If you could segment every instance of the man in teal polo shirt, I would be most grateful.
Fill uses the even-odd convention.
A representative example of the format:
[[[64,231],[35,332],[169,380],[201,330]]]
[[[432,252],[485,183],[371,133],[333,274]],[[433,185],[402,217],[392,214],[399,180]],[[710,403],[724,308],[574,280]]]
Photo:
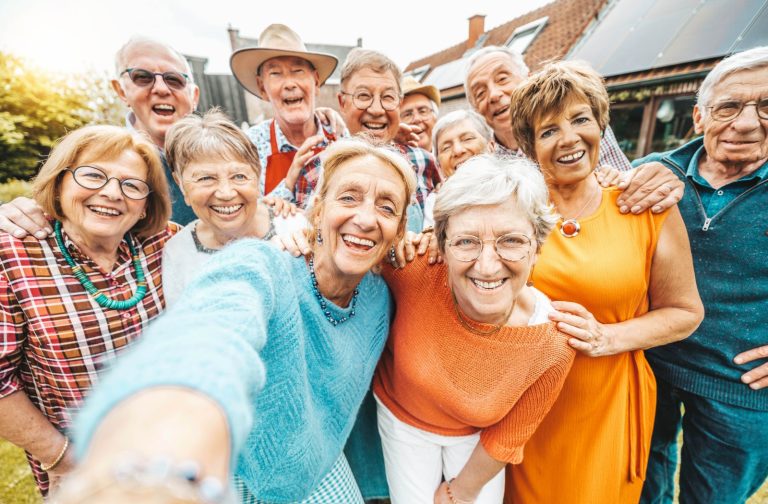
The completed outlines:
[[[679,503],[742,503],[759,488],[768,476],[768,273],[768,220],[764,219],[768,208],[768,47],[759,47],[730,57],[720,62],[704,80],[693,113],[696,132],[704,135],[676,150],[636,160],[636,164],[657,160],[669,167],[687,186],[679,207],[689,233],[698,287],[707,313],[701,325],[687,340],[649,350],[646,354],[658,380],[658,402],[649,466],[642,500],[643,504],[673,502],[678,432],[683,427]]]

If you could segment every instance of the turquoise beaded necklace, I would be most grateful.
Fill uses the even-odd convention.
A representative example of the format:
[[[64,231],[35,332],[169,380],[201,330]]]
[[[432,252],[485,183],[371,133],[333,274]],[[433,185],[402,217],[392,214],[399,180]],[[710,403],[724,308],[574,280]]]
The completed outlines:
[[[61,231],[62,226],[60,221],[56,221],[54,226],[55,232],[55,237],[59,248],[68,264],[72,269],[74,275],[89,294],[93,297],[97,304],[107,309],[122,310],[130,309],[140,302],[144,297],[147,291],[147,285],[139,257],[133,244],[133,241],[127,232],[125,238],[129,248],[135,270],[137,282],[137,290],[130,299],[123,301],[114,300],[108,297],[102,292],[90,281],[80,265],[76,264],[65,246]]]
[[[315,295],[326,318],[334,327],[347,321],[355,316],[355,308],[359,292],[358,286],[355,288],[353,294],[350,304],[350,310],[349,317],[343,316],[339,319],[335,318],[327,306],[327,302],[320,292],[315,272],[314,263],[314,255],[309,256],[309,267],[310,271],[312,288]]]

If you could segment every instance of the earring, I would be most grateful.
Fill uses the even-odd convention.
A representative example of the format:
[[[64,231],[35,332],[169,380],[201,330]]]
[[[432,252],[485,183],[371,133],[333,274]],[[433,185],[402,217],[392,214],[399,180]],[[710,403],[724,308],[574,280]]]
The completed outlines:
[[[389,260],[392,265],[396,267],[397,267],[397,259],[396,254],[395,247],[396,246],[392,245],[389,252]]]
[[[146,218],[146,213],[144,210],[140,216],[140,220],[144,220],[142,219]]]
[[[316,242],[320,245],[324,244],[323,243],[323,241],[321,233],[319,226],[317,229],[316,227]]]
[[[535,263],[531,268],[531,272],[530,270],[528,281],[526,282],[526,286],[531,287],[533,287],[534,283],[532,278],[533,278],[534,269],[535,267]]]

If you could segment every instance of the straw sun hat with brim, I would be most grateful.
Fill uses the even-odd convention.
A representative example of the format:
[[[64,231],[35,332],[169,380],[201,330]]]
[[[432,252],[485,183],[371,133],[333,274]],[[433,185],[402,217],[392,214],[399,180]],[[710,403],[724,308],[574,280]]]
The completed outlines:
[[[309,61],[317,71],[319,76],[320,87],[334,71],[338,63],[338,59],[334,56],[329,54],[309,52],[299,36],[287,26],[280,24],[272,24],[263,31],[258,40],[258,47],[241,48],[235,51],[230,58],[231,69],[239,84],[245,89],[263,100],[268,100],[260,91],[257,81],[257,71],[265,61],[276,57],[293,56]]]
[[[437,105],[440,105],[441,101],[440,92],[435,86],[422,84],[414,78],[410,76],[403,77],[402,86],[403,95],[406,96],[417,93],[422,94],[431,100]]]

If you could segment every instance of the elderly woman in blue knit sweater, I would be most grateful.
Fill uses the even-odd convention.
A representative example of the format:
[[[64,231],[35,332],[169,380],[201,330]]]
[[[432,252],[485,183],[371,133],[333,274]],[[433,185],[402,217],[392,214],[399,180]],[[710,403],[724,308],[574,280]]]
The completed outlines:
[[[77,423],[76,448],[84,464],[62,488],[61,502],[147,502],[168,495],[166,502],[221,502],[217,483],[233,473],[240,502],[363,502],[342,452],[388,334],[391,304],[384,280],[369,271],[383,259],[404,233],[406,209],[415,186],[413,171],[399,155],[358,141],[340,141],[326,151],[323,175],[309,219],[314,227],[311,256],[296,258],[258,240],[241,240],[215,255],[174,306],[149,329],[143,341],[115,367],[91,397]]]

